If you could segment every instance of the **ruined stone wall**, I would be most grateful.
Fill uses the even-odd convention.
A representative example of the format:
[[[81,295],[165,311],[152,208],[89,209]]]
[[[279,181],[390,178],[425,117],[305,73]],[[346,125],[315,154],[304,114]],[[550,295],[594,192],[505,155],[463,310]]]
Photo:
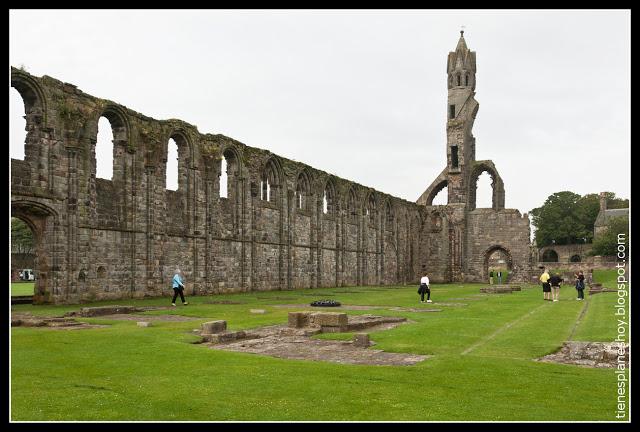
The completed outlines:
[[[488,275],[487,270],[489,257],[493,251],[499,250],[507,255],[507,263],[510,270],[509,281],[518,282],[529,281],[531,272],[530,226],[527,214],[521,215],[517,209],[505,209],[496,211],[492,209],[475,209],[467,213],[467,233],[466,258],[464,268],[465,280],[472,281],[488,281]]]
[[[592,244],[572,244],[570,245],[559,245],[547,246],[539,249],[538,254],[538,261],[542,262],[544,260],[543,256],[546,251],[555,251],[558,257],[558,263],[570,263],[572,257],[576,256],[580,257],[580,261],[588,259],[588,254],[592,249]]]
[[[25,101],[27,132],[24,161],[11,160],[12,215],[27,221],[36,232],[39,280],[36,285],[36,301],[66,302],[166,295],[171,294],[170,279],[177,266],[186,276],[187,292],[201,294],[351,285],[400,284],[416,280],[420,271],[420,206],[220,135],[201,134],[196,127],[179,120],[155,120],[113,102],[88,95],[72,85],[46,76],[39,78],[12,67],[10,79]],[[99,118],[103,116],[110,121],[114,137],[113,178],[97,179],[95,149]],[[171,137],[178,144],[178,190],[166,190],[167,145]],[[227,160],[228,196],[220,197],[221,156]],[[328,188],[333,189],[329,213],[323,212],[323,198]],[[263,199],[261,187],[266,178],[270,181],[272,200]],[[299,208],[297,194],[302,178],[307,186],[302,192],[305,207]],[[354,209],[349,208],[352,193]]]

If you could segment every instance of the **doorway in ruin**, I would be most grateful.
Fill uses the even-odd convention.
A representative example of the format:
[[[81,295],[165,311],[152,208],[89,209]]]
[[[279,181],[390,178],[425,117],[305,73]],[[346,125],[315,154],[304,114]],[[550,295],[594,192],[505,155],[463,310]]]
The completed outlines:
[[[508,282],[513,276],[513,270],[512,257],[509,251],[505,248],[501,246],[492,246],[484,253],[484,268],[483,281],[489,281],[489,275],[492,270],[494,274],[494,284],[500,283],[498,282],[497,275],[498,270],[502,272],[502,278],[501,283],[504,284]]]
[[[52,272],[58,269],[51,249],[55,246],[56,219],[56,214],[52,209],[40,203],[20,200],[11,202],[11,214],[12,220],[17,220],[16,224],[24,231],[24,225],[29,230],[32,237],[32,243],[29,249],[30,261],[34,276],[33,281],[26,281],[33,283],[33,303],[47,303],[52,300],[52,296],[60,294],[52,282]],[[22,241],[22,247],[12,243],[11,248],[13,253],[14,245],[17,249],[26,248],[26,241]],[[12,261],[12,270],[15,266]]]

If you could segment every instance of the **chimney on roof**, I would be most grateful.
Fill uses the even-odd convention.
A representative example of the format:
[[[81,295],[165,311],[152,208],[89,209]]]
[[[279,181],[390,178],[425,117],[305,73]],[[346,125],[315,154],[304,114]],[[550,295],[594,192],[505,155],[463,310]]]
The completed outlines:
[[[606,192],[602,192],[599,194],[600,204],[600,210],[601,212],[607,209],[607,201]]]

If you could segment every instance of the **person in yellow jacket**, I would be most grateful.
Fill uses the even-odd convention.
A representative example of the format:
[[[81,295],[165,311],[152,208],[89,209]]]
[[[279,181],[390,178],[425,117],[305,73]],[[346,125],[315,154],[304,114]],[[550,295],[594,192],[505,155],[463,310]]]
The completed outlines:
[[[551,286],[549,282],[550,276],[547,269],[545,269],[543,273],[539,278],[542,283],[543,293],[543,299],[551,301]]]

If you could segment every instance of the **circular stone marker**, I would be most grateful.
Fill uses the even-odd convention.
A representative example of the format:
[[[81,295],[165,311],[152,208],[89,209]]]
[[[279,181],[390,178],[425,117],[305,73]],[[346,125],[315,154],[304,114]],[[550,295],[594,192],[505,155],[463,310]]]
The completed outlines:
[[[341,303],[337,301],[328,299],[330,300],[317,300],[310,303],[311,306],[320,307],[336,307],[341,306]]]

